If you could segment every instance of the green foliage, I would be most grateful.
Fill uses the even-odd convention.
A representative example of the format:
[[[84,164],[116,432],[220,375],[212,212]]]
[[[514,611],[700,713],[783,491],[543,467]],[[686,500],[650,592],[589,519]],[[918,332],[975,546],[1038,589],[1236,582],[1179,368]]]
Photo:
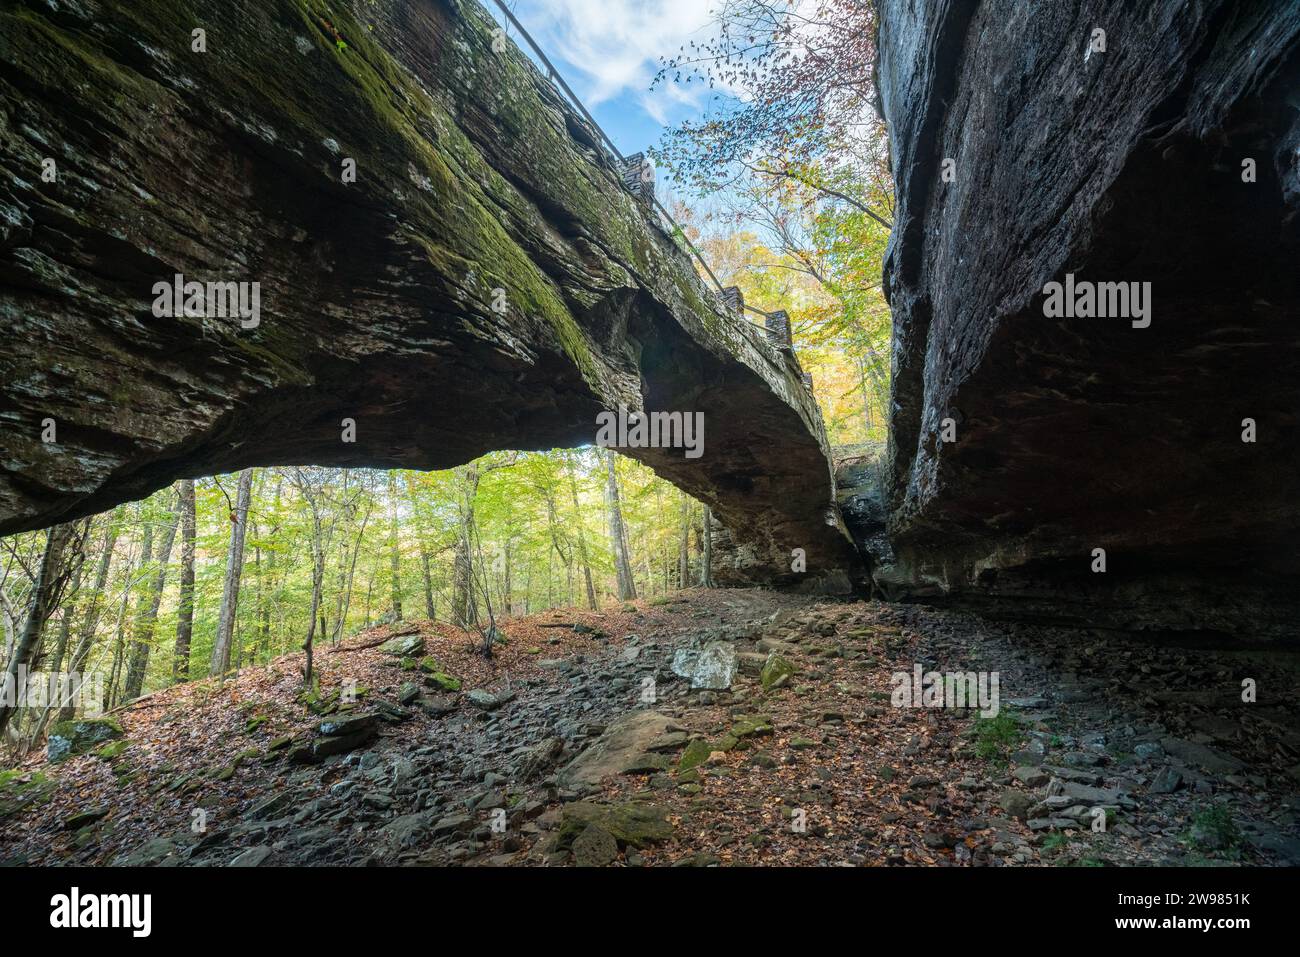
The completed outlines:
[[[314,645],[327,647],[375,624],[399,618],[449,620],[456,588],[455,557],[467,518],[473,522],[474,594],[484,625],[488,601],[496,618],[586,604],[585,568],[590,568],[596,602],[617,601],[605,498],[606,460],[592,448],[532,453],[492,453],[464,467],[434,472],[357,470],[258,468],[253,473],[231,667],[262,665],[283,654],[299,652],[309,629],[314,582],[314,544],[319,520],[324,567]],[[183,546],[179,532],[164,565],[158,544],[178,514],[178,495],[170,488],[93,519],[80,588],[69,592],[45,629],[45,661],[67,616],[74,639],[97,607],[86,669],[100,673],[109,689],[108,706],[120,702],[125,674],[143,613],[165,572],[143,688],[145,694],[172,684]],[[633,461],[618,458],[616,470],[638,592],[650,599],[677,589],[682,494]],[[224,474],[195,481],[194,616],[188,677],[203,678],[207,673],[220,613],[238,478]],[[13,608],[24,608],[30,581],[20,570],[38,564],[42,533],[29,533],[13,537],[3,595]],[[688,499],[689,585],[699,573],[703,508]],[[303,697],[303,706],[321,714],[339,707],[339,689],[314,687]],[[96,591],[94,574],[112,533],[112,554],[104,589]],[[202,700],[213,689],[199,681],[193,691]],[[23,726],[33,729],[40,715],[24,713]],[[246,730],[257,731],[258,716],[249,714]],[[152,551],[144,562],[146,537]],[[443,673],[449,688],[457,679]]]
[[[1024,741],[1024,733],[1018,721],[1008,711],[1004,710],[992,718],[977,717],[974,727],[975,752],[979,757],[989,760],[1005,760],[1011,751]]]
[[[1232,851],[1240,843],[1241,835],[1229,808],[1224,805],[1214,805],[1198,811],[1193,817],[1191,827],[1186,839],[1195,849],[1203,851]]]

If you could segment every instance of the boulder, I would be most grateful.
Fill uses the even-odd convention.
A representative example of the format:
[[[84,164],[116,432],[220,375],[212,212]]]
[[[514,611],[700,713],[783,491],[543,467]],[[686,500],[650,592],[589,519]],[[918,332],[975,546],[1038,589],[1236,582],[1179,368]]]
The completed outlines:
[[[379,646],[379,650],[387,654],[401,658],[414,657],[422,653],[425,646],[425,640],[421,635],[415,634],[395,637],[390,639]]]
[[[134,849],[119,854],[113,861],[113,867],[129,867],[179,866],[181,856],[181,848],[174,840],[162,837],[154,837]]]
[[[551,767],[559,757],[563,749],[563,739],[557,736],[547,736],[527,750],[517,765],[518,781],[526,782],[538,777]]]
[[[418,698],[418,706],[428,714],[437,717],[453,712],[457,709],[457,700],[455,696],[445,695],[436,695],[430,696],[426,695]]]
[[[698,689],[721,690],[729,689],[734,681],[737,665],[737,652],[734,644],[726,641],[712,641],[697,649],[679,649],[674,655],[671,666],[673,673],[689,680],[692,688]]]
[[[1014,818],[1023,821],[1027,820],[1029,810],[1035,803],[1031,796],[1021,791],[1011,788],[1006,788],[999,797],[999,806]]]
[[[37,771],[22,772],[17,770],[0,771],[0,821],[27,808],[40,805],[48,801],[58,786],[52,779]]]
[[[480,688],[472,690],[465,695],[466,700],[474,706],[486,711],[493,711],[512,701],[516,696],[514,691],[503,690],[495,693]]]
[[[386,842],[398,849],[403,849],[416,846],[432,827],[435,812],[426,811],[397,817],[379,830]]]
[[[348,734],[328,734],[312,741],[299,744],[289,752],[289,760],[293,763],[311,764],[318,763],[331,756],[350,752],[366,745],[377,736],[377,724],[371,715],[371,721],[362,724],[358,730]]]
[[[686,772],[706,762],[713,750],[708,741],[702,738],[697,738],[689,743],[683,752],[679,761],[678,772]]]
[[[461,683],[459,679],[444,672],[438,670],[427,674],[424,680],[426,685],[430,687],[434,687],[447,692],[459,692],[461,688]]]
[[[1238,773],[1247,766],[1243,762],[1229,754],[1214,748],[1170,736],[1161,739],[1160,743],[1166,753],[1189,765],[1198,766],[1212,773],[1221,774]]]
[[[107,815],[110,810],[106,807],[99,807],[77,812],[64,819],[63,826],[65,830],[76,830],[98,821]]]
[[[666,819],[670,811],[665,807],[654,803],[627,802],[615,804],[601,804],[583,801],[565,805],[556,835],[557,847],[570,846],[582,832],[592,826],[598,827],[614,838],[620,847],[643,848],[655,843],[667,840],[673,835],[673,825]]]
[[[318,724],[318,729],[321,734],[334,737],[355,735],[375,731],[377,727],[377,716],[371,713],[327,718]]]
[[[599,867],[612,863],[618,856],[618,843],[614,836],[598,824],[593,823],[582,829],[573,840],[572,849],[575,864],[580,867]]]
[[[761,672],[760,679],[762,686],[765,691],[785,686],[795,674],[795,669],[789,660],[774,650],[769,655]]]
[[[746,652],[737,654],[737,666],[741,674],[756,678],[760,676],[767,658],[766,654],[755,652]]]
[[[47,757],[50,762],[58,763],[72,756],[92,750],[104,742],[122,737],[124,732],[119,722],[111,717],[90,719],[69,720],[56,723],[49,733],[47,744]]]
[[[239,854],[228,863],[228,867],[258,867],[272,855],[272,849],[268,846],[262,845],[249,848]]]

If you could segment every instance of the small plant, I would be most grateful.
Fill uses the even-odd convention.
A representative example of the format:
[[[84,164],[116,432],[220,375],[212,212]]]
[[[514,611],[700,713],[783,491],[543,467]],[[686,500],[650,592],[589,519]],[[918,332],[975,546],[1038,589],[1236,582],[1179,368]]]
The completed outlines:
[[[1221,805],[1215,805],[1194,814],[1187,841],[1200,851],[1228,851],[1238,844],[1241,836],[1228,808]]]
[[[1019,724],[1012,715],[1004,711],[991,718],[977,718],[974,728],[975,751],[978,756],[985,759],[1005,759],[1011,750],[1021,744],[1024,738],[1024,734]]]
[[[1061,849],[1067,844],[1067,839],[1063,834],[1057,833],[1052,833],[1046,837],[1042,844],[1042,852],[1054,854]]]

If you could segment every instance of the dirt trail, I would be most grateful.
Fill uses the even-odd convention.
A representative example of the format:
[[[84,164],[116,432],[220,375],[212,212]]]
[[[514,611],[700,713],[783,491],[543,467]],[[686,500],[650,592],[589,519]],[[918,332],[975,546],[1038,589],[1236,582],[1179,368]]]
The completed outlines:
[[[640,602],[595,613],[565,610],[509,621],[493,662],[477,657],[465,632],[424,622],[371,631],[319,656],[320,693],[303,701],[296,654],[217,683],[199,682],[157,694],[118,714],[125,736],[55,766],[36,758],[0,786],[0,860],[11,863],[250,864],[905,864],[978,865],[1248,862],[1300,863],[1296,762],[1300,736],[1286,706],[1298,689],[1294,656],[1160,648],[1088,631],[1005,625],[920,607],[822,600],[756,590],[688,591],[668,602]],[[999,714],[986,719],[967,708],[897,706],[894,675],[916,670],[997,675]],[[728,689],[691,688],[691,668]],[[1245,678],[1254,679],[1258,702],[1241,701]]]

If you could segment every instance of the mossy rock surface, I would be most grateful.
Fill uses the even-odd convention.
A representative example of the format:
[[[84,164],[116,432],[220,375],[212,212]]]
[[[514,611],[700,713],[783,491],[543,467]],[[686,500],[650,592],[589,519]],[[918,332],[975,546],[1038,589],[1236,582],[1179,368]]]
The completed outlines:
[[[761,672],[760,679],[763,690],[768,691],[782,687],[790,682],[797,671],[790,661],[779,653],[774,651],[769,656]]]
[[[379,645],[379,651],[402,658],[414,657],[419,655],[424,651],[425,639],[419,635],[407,635],[393,638]]]
[[[667,819],[668,809],[658,804],[634,802],[607,805],[588,802],[575,802],[565,806],[556,837],[557,847],[570,847],[579,834],[590,826],[597,826],[614,837],[620,847],[642,848],[672,838],[674,827]]]
[[[624,185],[624,174],[515,43],[498,44],[498,23],[482,4],[470,2],[141,0],[106,5],[29,3],[0,6],[7,69],[0,112],[40,136],[8,136],[6,158],[14,170],[39,169],[45,151],[78,158],[54,188],[33,175],[8,178],[4,247],[31,251],[7,261],[0,315],[26,315],[38,291],[44,317],[81,318],[53,369],[47,328],[6,341],[8,366],[32,373],[0,378],[0,404],[17,422],[62,408],[59,448],[45,448],[32,430],[10,430],[5,532],[48,526],[78,507],[85,514],[141,496],[190,468],[212,472],[283,454],[287,440],[305,458],[343,455],[340,465],[362,465],[377,447],[391,449],[393,467],[447,469],[487,449],[562,444],[576,423],[632,394],[661,395],[665,408],[686,408],[702,383],[726,382],[710,425],[710,453],[700,464],[669,448],[639,447],[634,456],[694,493],[708,493],[735,541],[759,546],[758,563],[787,574],[788,555],[767,543],[788,537],[807,549],[809,566],[833,568],[855,557],[849,537],[823,520],[834,489],[821,415],[792,362],[779,361],[704,285],[691,259]],[[141,291],[120,276],[166,274],[187,259],[185,237],[207,234],[221,222],[221,262],[255,265],[271,320],[249,329],[211,329],[192,315],[123,329],[113,318],[138,312]],[[337,432],[295,428],[378,393],[407,414],[373,417],[361,445],[340,451]],[[754,473],[799,476],[757,493],[739,479]],[[418,414],[444,400],[474,411],[449,430],[454,413]],[[210,52],[191,54],[187,24],[206,26]],[[294,414],[272,424],[264,410],[291,396]],[[392,652],[412,658],[419,636],[398,636]],[[339,176],[343,159],[356,159],[359,176],[349,184]],[[91,268],[85,250],[100,250],[114,268]],[[627,366],[650,329],[657,347]],[[764,442],[751,442],[752,420],[765,422]],[[506,291],[507,311],[493,308],[497,288]],[[67,394],[107,399],[68,404]],[[187,382],[183,396],[159,383]],[[182,153],[184,165],[155,162]]]
[[[74,755],[81,754],[91,750],[102,743],[123,737],[124,732],[119,722],[111,717],[62,721],[54,725],[49,734],[47,745],[47,757],[53,763],[61,762]]]
[[[129,747],[129,743],[124,739],[117,739],[104,744],[93,751],[95,756],[102,759],[111,761],[121,756]]]
[[[769,736],[775,732],[769,716],[745,716],[738,720],[730,731],[730,736],[739,739],[754,737]]]
[[[41,805],[50,799],[57,787],[56,782],[40,772],[32,771],[9,770],[0,772],[0,821],[29,808]]]
[[[457,678],[440,671],[436,671],[425,677],[425,684],[431,687],[437,687],[444,691],[453,692],[458,692],[461,688],[461,681]]]
[[[713,749],[707,741],[701,738],[697,738],[689,743],[683,752],[678,765],[679,772],[687,772],[704,763]]]

